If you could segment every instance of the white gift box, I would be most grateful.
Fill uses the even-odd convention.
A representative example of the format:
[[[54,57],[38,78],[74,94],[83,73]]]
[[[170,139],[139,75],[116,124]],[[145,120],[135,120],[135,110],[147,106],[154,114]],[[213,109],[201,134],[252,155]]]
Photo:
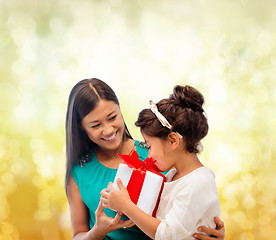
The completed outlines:
[[[146,174],[143,183],[141,191],[138,199],[137,206],[142,210],[148,214],[152,216],[155,212],[154,211],[158,203],[159,198],[162,190],[164,179],[163,177],[153,172],[146,170]],[[117,178],[120,178],[124,186],[127,188],[130,179],[132,175],[132,173],[134,169],[129,167],[125,164],[120,164],[116,175],[114,181],[113,185],[115,189],[119,190],[118,186],[117,185]]]

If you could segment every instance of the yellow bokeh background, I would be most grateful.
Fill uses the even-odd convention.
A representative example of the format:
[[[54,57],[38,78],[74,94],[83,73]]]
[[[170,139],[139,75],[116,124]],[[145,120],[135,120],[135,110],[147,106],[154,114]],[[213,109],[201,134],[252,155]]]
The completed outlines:
[[[206,101],[205,106],[210,126],[210,132],[203,141],[204,149],[200,156],[203,163],[215,172],[221,205],[221,217],[226,225],[226,240],[272,240],[276,234],[276,148],[276,83],[276,2],[272,0],[158,0],[70,0],[23,0],[0,0],[0,240],[63,240],[72,239],[69,210],[64,189],[65,159],[65,133],[64,128],[66,107],[69,93],[74,84],[84,78],[97,77],[107,82],[117,92],[125,120],[134,138],[143,139],[134,124],[140,110],[147,106],[149,98],[156,101],[169,95],[176,84],[189,84],[197,88],[204,94]]]

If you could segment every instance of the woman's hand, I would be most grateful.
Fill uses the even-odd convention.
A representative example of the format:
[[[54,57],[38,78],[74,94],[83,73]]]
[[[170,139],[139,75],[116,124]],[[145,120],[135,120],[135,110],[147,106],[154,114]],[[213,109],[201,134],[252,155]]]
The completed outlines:
[[[200,227],[199,226],[198,231],[203,232],[208,234],[209,236],[204,235],[199,233],[195,233],[193,236],[196,238],[194,239],[209,240],[216,239],[223,240],[225,237],[225,231],[224,222],[219,219],[221,218],[217,217],[216,216],[214,220],[216,224],[216,229],[213,229],[204,227]],[[212,237],[209,237],[210,236]]]
[[[118,212],[114,218],[110,217],[107,216],[103,211],[104,208],[102,202],[100,201],[97,209],[95,213],[96,218],[96,222],[94,227],[95,229],[94,230],[99,234],[97,235],[101,235],[105,236],[108,233],[121,228],[126,228],[131,227],[135,224],[130,220],[124,221],[120,219],[122,215],[122,213]]]
[[[70,176],[68,187],[68,200],[70,208],[72,226],[73,234],[73,240],[101,240],[105,238],[106,234],[113,231],[123,227],[130,227],[134,225],[130,220],[126,221],[120,221],[121,216],[122,215],[118,213],[114,218],[108,217],[103,211],[104,207],[100,201],[97,209],[95,213],[96,222],[92,229],[90,229],[89,224],[89,211],[87,207],[84,203],[81,197],[78,186],[72,176]]]
[[[126,204],[132,203],[132,202],[128,193],[121,180],[119,179],[117,179],[117,184],[119,188],[119,190],[117,190],[114,188],[112,183],[109,183],[108,188],[109,189],[106,189],[102,190],[101,195],[101,201],[105,207],[121,212],[124,212],[124,207],[128,205]]]

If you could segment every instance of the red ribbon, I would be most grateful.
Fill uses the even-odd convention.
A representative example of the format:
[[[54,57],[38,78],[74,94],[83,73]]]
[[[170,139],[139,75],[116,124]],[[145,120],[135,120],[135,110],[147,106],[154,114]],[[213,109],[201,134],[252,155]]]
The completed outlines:
[[[155,216],[156,211],[159,201],[160,196],[163,188],[164,183],[166,179],[164,175],[160,173],[160,171],[151,158],[147,158],[143,161],[140,160],[139,157],[138,153],[134,150],[132,150],[129,155],[124,155],[118,154],[124,161],[127,166],[134,169],[133,170],[131,177],[129,181],[126,189],[128,190],[130,197],[133,202],[133,203],[137,204],[143,185],[144,180],[146,175],[146,171],[149,171],[154,173],[162,177],[163,181],[159,195],[157,203],[153,212],[152,216]]]

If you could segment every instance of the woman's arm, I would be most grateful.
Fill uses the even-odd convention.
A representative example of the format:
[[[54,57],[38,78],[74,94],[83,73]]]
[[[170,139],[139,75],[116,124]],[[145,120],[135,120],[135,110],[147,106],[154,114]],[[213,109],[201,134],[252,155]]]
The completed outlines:
[[[219,217],[215,217],[214,221],[216,224],[216,229],[213,229],[204,227],[200,227],[199,226],[198,231],[206,233],[212,236],[212,237],[207,236],[202,234],[196,233],[193,235],[196,239],[207,240],[211,240],[216,239],[223,240],[225,237],[225,231],[224,222],[220,220],[220,218]]]
[[[99,203],[98,207],[95,213],[96,217],[96,223],[90,231],[89,224],[89,213],[87,208],[81,198],[78,186],[72,176],[70,176],[68,187],[68,200],[70,208],[72,228],[73,228],[73,240],[102,240],[106,234],[117,229],[124,227],[130,227],[134,224],[130,220],[126,221],[120,221],[121,216],[119,213],[113,218],[107,216],[103,211],[103,207],[101,203]]]
[[[102,203],[103,201],[104,206],[124,213],[126,215],[146,234],[150,237],[154,239],[157,228],[161,221],[149,215],[143,211],[132,202],[126,189],[120,179],[118,179],[117,184],[120,190],[116,190],[110,182],[108,189],[104,189],[101,193],[102,197],[101,198]]]

